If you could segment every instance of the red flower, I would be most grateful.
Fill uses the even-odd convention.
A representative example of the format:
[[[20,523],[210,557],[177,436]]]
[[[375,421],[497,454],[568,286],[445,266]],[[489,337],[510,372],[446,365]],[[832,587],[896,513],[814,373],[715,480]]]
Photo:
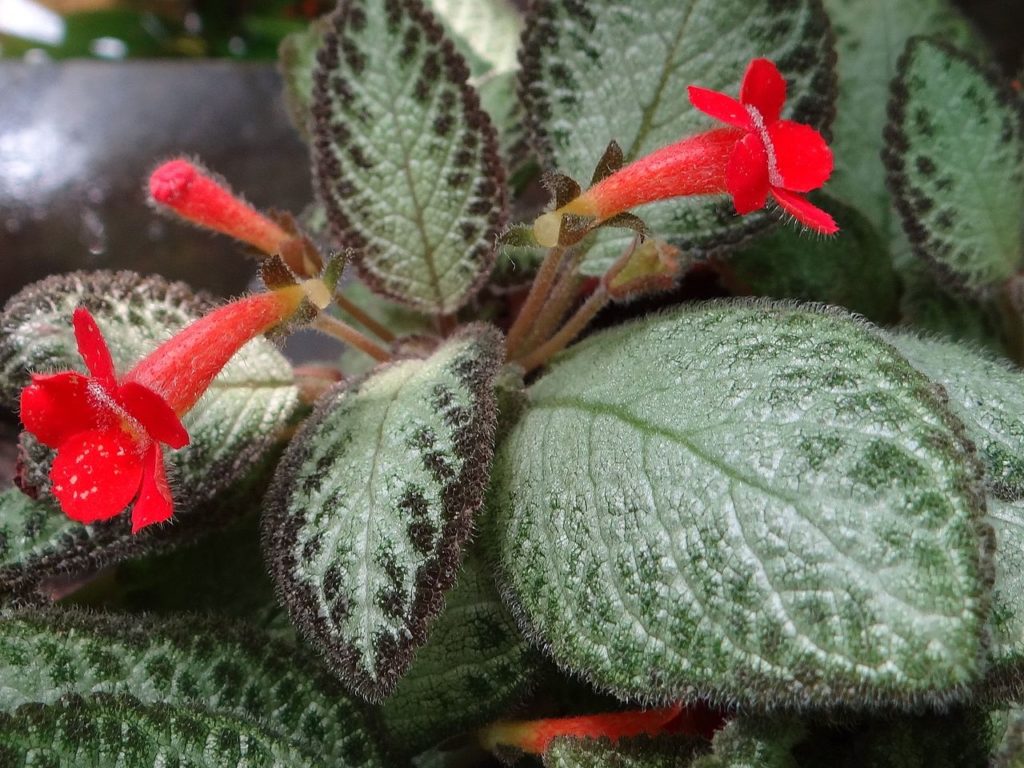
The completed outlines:
[[[813,205],[802,194],[821,187],[833,171],[833,155],[821,134],[810,126],[779,118],[786,98],[787,85],[776,66],[768,59],[754,59],[749,65],[742,82],[739,101],[725,94],[693,86],[688,89],[691,102],[697,109],[743,131],[744,135],[735,146],[726,169],[726,188],[732,196],[738,213],[744,214],[763,208],[770,193],[780,207],[809,228],[825,234],[834,234],[839,229],[830,215]]]
[[[593,218],[597,224],[642,204],[675,197],[730,193],[739,214],[746,214],[765,206],[769,193],[786,212],[808,227],[825,235],[839,231],[833,219],[800,194],[822,186],[834,168],[832,154],[820,133],[807,125],[778,119],[786,96],[786,83],[773,63],[764,58],[752,60],[742,82],[740,99],[694,86],[689,87],[691,103],[702,111],[725,122],[731,126],[701,133],[657,150],[612,173],[567,204],[538,218],[534,225],[535,238],[546,248],[557,244],[564,214]]]
[[[92,315],[84,308],[75,309],[73,322],[78,348],[90,375],[71,372],[32,376],[32,383],[21,392],[20,411],[23,424],[40,442],[58,450],[50,472],[53,493],[67,516],[84,523],[110,518],[132,504],[132,531],[171,517],[174,503],[165,470],[161,443],[175,449],[188,445],[189,436],[180,420],[204,393],[211,381],[243,344],[292,315],[305,294],[301,286],[245,297],[209,313],[167,341],[121,378],[117,377],[111,354]]]

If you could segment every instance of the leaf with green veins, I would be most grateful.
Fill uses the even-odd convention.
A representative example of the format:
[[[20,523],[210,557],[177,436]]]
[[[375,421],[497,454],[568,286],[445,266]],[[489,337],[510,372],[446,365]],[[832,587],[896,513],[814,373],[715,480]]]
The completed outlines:
[[[723,268],[737,292],[777,298],[790,298],[822,302],[841,306],[861,314],[878,323],[893,323],[899,315],[899,285],[886,246],[869,222],[855,210],[823,195],[819,205],[833,214],[842,232],[835,238],[808,237],[806,233],[792,227],[779,227],[728,256]]]
[[[12,713],[25,704],[53,705],[64,696],[103,693],[132,696],[142,704],[193,708],[198,701],[212,713],[235,717],[266,728],[310,757],[347,768],[383,768],[384,763],[373,717],[362,704],[346,695],[335,681],[306,656],[289,645],[273,641],[252,627],[196,618],[164,620],[117,614],[88,614],[76,611],[21,611],[4,613],[0,626],[0,712]]]
[[[470,731],[500,716],[523,694],[535,671],[536,659],[498,596],[490,570],[482,556],[470,553],[465,560],[458,580],[447,596],[444,610],[433,623],[429,637],[393,693],[384,702],[381,709],[382,723],[391,740],[403,753],[414,754],[457,734]]]
[[[804,738],[806,731],[804,726],[794,720],[741,717],[730,722],[713,737],[711,754],[699,757],[692,763],[690,768],[797,768],[798,764],[792,753],[793,747]]]
[[[1006,81],[964,54],[934,40],[912,38],[898,65],[899,75],[893,83],[885,160],[895,201],[915,254],[930,263],[951,285],[973,295],[987,295],[1019,270],[1024,256],[1024,235],[1019,216],[1024,206],[1024,127],[1020,105]]]
[[[170,283],[158,277],[143,277],[133,272],[99,272],[59,274],[25,287],[9,300],[0,318],[0,394],[10,407],[16,407],[20,391],[30,380],[30,374],[63,370],[85,370],[76,345],[70,317],[78,305],[91,310],[110,348],[117,370],[125,372],[166,339],[215,305],[211,296],[193,293],[184,283]],[[250,474],[280,438],[280,433],[298,406],[298,393],[291,366],[270,342],[260,337],[248,343],[230,360],[183,422],[191,437],[189,446],[167,454],[173,484],[181,490],[176,499],[182,512],[207,502]]]
[[[908,39],[914,35],[936,35],[966,47],[974,38],[967,23],[949,0],[823,0],[835,33],[838,60],[839,90],[832,145],[835,159],[835,170],[828,184],[829,192],[862,212],[886,240],[898,264],[904,242],[902,231],[885,184],[885,172],[881,159],[890,80],[896,75],[896,63]]]
[[[543,755],[544,768],[680,768],[691,764],[693,757],[703,751],[704,742],[681,736],[669,736],[655,739],[643,738],[624,739],[614,744],[605,739],[577,739],[569,737],[561,737],[553,740]]]
[[[88,697],[70,696],[48,705],[26,704],[13,713],[0,714],[0,763],[7,766],[66,766],[70,768],[105,768],[119,766],[163,768],[169,765],[186,765],[192,768],[250,768],[255,765],[270,768],[311,768],[320,761],[303,754],[286,740],[266,728],[227,714],[212,712],[195,705],[144,704],[126,695],[96,694]]]
[[[531,4],[523,39],[521,88],[533,142],[545,166],[584,182],[591,176],[602,150],[612,139],[620,143],[627,161],[710,127],[711,120],[691,107],[686,95],[689,84],[734,93],[751,58],[763,56],[774,60],[787,79],[790,91],[784,116],[825,129],[831,120],[835,96],[832,40],[827,18],[818,0],[658,0],[641,5],[625,0],[594,0],[585,4],[569,0],[543,0]],[[767,214],[738,217],[730,200],[724,196],[670,200],[638,208],[636,213],[647,222],[652,232],[697,257],[738,240],[768,223]],[[587,258],[606,265],[625,248],[624,234],[612,232],[604,236]],[[584,272],[594,274],[596,268],[585,263]]]
[[[355,265],[371,289],[428,313],[449,314],[461,307],[485,282],[493,265],[495,239],[506,219],[505,173],[498,154],[495,132],[471,85],[466,63],[419,0],[345,0],[328,19],[328,29],[314,76],[314,162],[320,199],[325,203],[335,238],[356,251]]]
[[[466,326],[427,359],[404,359],[378,368],[366,378],[329,392],[292,442],[282,461],[265,505],[264,551],[279,592],[297,626],[319,650],[352,690],[377,702],[392,691],[426,637],[428,625],[442,609],[445,591],[454,583],[465,542],[486,486],[493,452],[496,410],[493,380],[504,356],[504,346],[497,329],[482,324]]]
[[[501,516],[503,577],[526,627],[560,665],[621,696],[668,701],[707,695],[758,707],[782,704],[841,705],[883,700],[898,706],[962,698],[981,673],[987,594],[982,551],[980,468],[960,424],[934,386],[867,325],[836,311],[761,302],[717,302],[675,311],[596,334],[564,353],[530,391],[530,405],[496,455],[491,498]]]
[[[287,35],[279,45],[279,67],[283,78],[285,102],[293,124],[303,139],[309,143],[312,133],[311,129],[313,94],[313,74],[316,62],[316,54],[323,41],[326,29],[325,20],[319,19],[314,21],[304,30]]]

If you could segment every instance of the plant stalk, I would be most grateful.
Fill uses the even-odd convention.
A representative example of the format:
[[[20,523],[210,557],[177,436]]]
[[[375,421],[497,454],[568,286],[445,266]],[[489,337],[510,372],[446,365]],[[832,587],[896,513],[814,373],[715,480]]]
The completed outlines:
[[[330,315],[320,313],[313,323],[313,327],[320,331],[355,347],[377,360],[383,362],[390,360],[390,353],[363,334],[346,323]]]
[[[603,282],[561,329],[550,339],[535,350],[518,361],[527,373],[546,363],[550,358],[570,344],[586,327],[596,314],[609,302],[610,298]]]
[[[509,359],[513,359],[526,339],[534,321],[550,293],[558,273],[558,269],[565,249],[557,246],[549,250],[534,279],[528,295],[507,335],[506,343]]]

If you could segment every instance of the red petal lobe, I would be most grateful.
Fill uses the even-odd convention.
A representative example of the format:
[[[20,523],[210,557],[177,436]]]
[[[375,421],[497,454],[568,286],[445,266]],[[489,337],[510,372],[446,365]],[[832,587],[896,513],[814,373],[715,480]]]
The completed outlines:
[[[50,475],[53,485],[53,491],[63,510],[70,518],[85,523],[109,518],[123,511],[139,491],[143,468],[135,443],[120,429],[88,431],[72,436],[60,445]]]
[[[189,434],[176,414],[162,397],[137,382],[128,382],[119,388],[119,399],[128,413],[141,423],[151,438],[176,449],[189,444]]]
[[[56,448],[71,435],[99,426],[99,419],[88,393],[88,378],[74,371],[48,375],[33,375],[33,382],[22,390],[20,401],[20,416],[25,429],[46,445]]]
[[[696,86],[689,86],[688,90],[690,101],[695,108],[709,115],[730,125],[747,130],[753,130],[754,126],[749,114],[741,103],[734,98],[725,94]]]
[[[740,102],[756,107],[768,125],[778,120],[786,98],[787,84],[775,64],[767,59],[759,58],[751,61],[744,76],[740,92]]]
[[[826,212],[809,202],[803,195],[772,187],[772,195],[780,206],[798,221],[810,229],[825,235],[834,235],[839,229],[833,218]]]
[[[819,132],[809,126],[789,121],[779,121],[768,126],[768,133],[775,150],[779,171],[782,181],[781,186],[790,191],[805,192],[821,187],[831,174],[833,167],[833,153]]]
[[[158,444],[153,443],[146,454],[140,494],[132,510],[132,529],[134,533],[149,525],[165,521],[173,515],[173,501],[165,470],[162,452]]]
[[[95,379],[106,389],[112,390],[115,385],[116,376],[113,361],[107,345],[95,320],[89,311],[83,307],[77,307],[73,314],[73,325],[79,351],[87,368]]]
[[[751,133],[745,136],[736,146],[729,163],[726,176],[727,189],[732,196],[737,213],[743,215],[764,208],[770,187],[768,174],[767,157],[763,144],[757,134]]]

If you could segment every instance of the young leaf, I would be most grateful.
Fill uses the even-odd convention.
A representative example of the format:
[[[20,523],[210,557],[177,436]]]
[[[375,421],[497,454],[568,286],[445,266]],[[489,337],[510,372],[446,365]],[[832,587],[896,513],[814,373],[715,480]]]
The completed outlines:
[[[533,141],[547,169],[566,174],[582,182],[590,178],[603,148],[613,139],[623,148],[625,162],[710,127],[709,119],[690,106],[685,89],[691,84],[736,93],[747,63],[756,56],[773,59],[788,80],[789,94],[785,116],[824,129],[830,123],[835,95],[832,42],[827,18],[816,0],[658,0],[640,5],[626,0],[543,0],[532,3],[524,36],[520,85]],[[767,223],[765,214],[738,217],[730,200],[725,197],[678,199],[645,206],[637,211],[655,234],[695,255],[735,242]],[[612,233],[587,258],[605,264],[618,255],[632,236]]]
[[[237,718],[269,731],[320,762],[347,767],[384,768],[372,717],[360,703],[348,697],[331,678],[295,649],[265,637],[254,628],[198,619],[156,620],[124,615],[51,612],[7,612],[0,622],[0,712],[12,713],[18,722],[32,722],[21,716],[25,704],[53,705],[69,693],[85,696],[98,693],[129,695],[145,706],[161,704],[192,711],[198,704],[214,714]]]
[[[886,107],[889,97],[889,83],[896,74],[895,65],[908,39],[914,35],[936,35],[966,47],[973,40],[967,23],[950,0],[823,0],[835,33],[838,56],[837,66],[840,84],[833,134],[835,169],[828,185],[828,192],[861,211],[885,240],[896,258],[902,255],[905,241],[886,186],[881,156],[884,146],[883,131],[887,121]]]
[[[0,319],[0,394],[10,407],[16,408],[20,391],[30,381],[30,374],[72,369],[85,371],[75,343],[71,320],[74,308],[82,305],[91,311],[109,344],[116,367],[125,372],[161,342],[214,305],[210,296],[194,294],[184,283],[169,283],[157,277],[144,278],[132,272],[76,272],[44,279],[25,288],[9,300]],[[271,343],[262,338],[251,341],[227,364],[191,412],[183,420],[192,440],[186,448],[169,454],[173,482],[185,492],[178,497],[184,508],[204,503],[248,475],[280,437],[280,431],[299,404],[291,366]]]
[[[506,218],[505,174],[498,155],[495,132],[468,82],[468,66],[420,0],[389,0],[385,2],[345,0],[328,19],[328,29],[314,76],[314,162],[320,197],[326,205],[334,236],[344,245],[355,249],[357,271],[373,289],[422,311],[438,314],[453,313],[477,291],[492,270],[494,241]]]
[[[607,740],[561,737],[554,740],[543,755],[544,768],[677,768],[690,765],[695,754],[699,754],[703,745],[698,740],[680,736],[668,736],[655,739],[645,738],[624,739],[614,745]]]
[[[967,56],[935,41],[918,38],[911,40],[898,65],[899,75],[893,84],[885,159],[896,204],[916,255],[933,264],[948,281],[970,294],[986,294],[1017,272],[1024,258],[1024,233],[1019,220],[1024,204],[1024,129],[1020,105],[1008,84]]]
[[[263,526],[265,551],[277,588],[294,621],[351,689],[377,702],[392,691],[426,637],[428,623],[441,611],[445,591],[454,583],[465,542],[486,486],[493,450],[496,413],[493,379],[503,357],[503,345],[497,331],[487,325],[468,326],[428,358],[401,360],[377,369],[365,379],[327,394],[290,446],[280,466],[267,501]]]
[[[866,325],[840,313],[781,304],[725,302],[684,309],[594,335],[566,353],[530,391],[531,405],[506,440],[494,461],[493,500],[503,516],[503,574],[526,627],[559,664],[622,696],[671,701],[699,696],[720,697],[752,706],[810,703],[822,706],[883,701],[899,706],[960,698],[979,677],[987,595],[983,569],[980,469],[960,425],[931,383]]]
[[[391,742],[405,753],[415,754],[449,737],[478,727],[498,717],[522,695],[535,670],[534,653],[525,642],[497,594],[490,570],[482,556],[470,553],[464,563],[458,580],[446,597],[444,611],[435,619],[430,635],[394,692],[384,703],[381,710],[382,722]]]
[[[185,765],[197,768],[250,768],[257,765],[278,768],[311,768],[319,763],[270,730],[243,719],[210,711],[198,706],[144,705],[130,696],[99,693],[88,697],[68,696],[51,705],[26,704],[12,714],[0,714],[0,764],[7,766],[23,765],[72,766],[76,768],[103,768],[107,766],[127,766],[131,768],[162,768],[169,765]]]

